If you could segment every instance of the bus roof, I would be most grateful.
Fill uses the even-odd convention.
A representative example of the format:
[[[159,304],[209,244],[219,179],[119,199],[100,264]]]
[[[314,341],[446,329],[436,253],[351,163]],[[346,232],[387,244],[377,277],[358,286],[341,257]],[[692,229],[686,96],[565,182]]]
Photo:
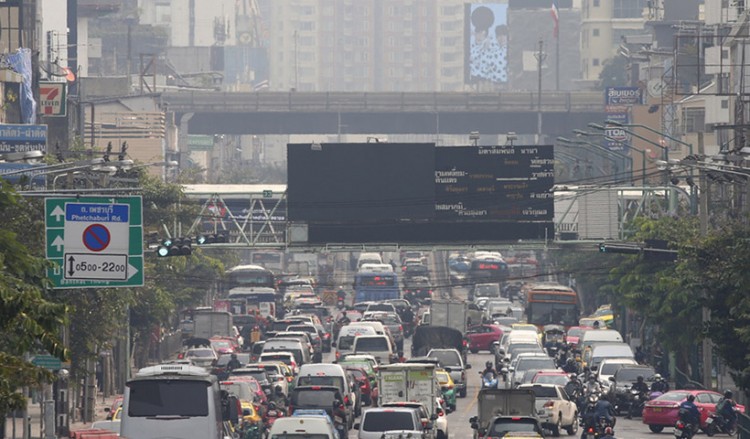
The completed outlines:
[[[247,265],[239,265],[226,270],[227,275],[228,274],[241,271],[271,271],[259,265],[253,265],[249,264]]]
[[[265,287],[236,287],[231,289],[230,289],[228,294],[230,297],[233,295],[251,294],[258,293],[277,293],[273,288]]]
[[[561,292],[576,293],[573,289],[567,286],[556,284],[533,284],[528,288],[528,292],[541,291],[556,291]]]

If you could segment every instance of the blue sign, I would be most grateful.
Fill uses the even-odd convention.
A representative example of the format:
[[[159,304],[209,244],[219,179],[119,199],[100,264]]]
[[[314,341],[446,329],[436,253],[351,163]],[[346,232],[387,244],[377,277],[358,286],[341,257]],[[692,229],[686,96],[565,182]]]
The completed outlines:
[[[644,100],[643,89],[636,87],[607,87],[605,91],[605,106],[618,105],[623,105],[627,106],[632,105],[642,105]]]
[[[129,206],[122,204],[98,204],[76,203],[67,203],[65,207],[65,221],[94,222],[112,222],[129,223]]]
[[[46,170],[44,169],[35,170],[34,168],[44,168],[44,165],[36,164],[14,163],[0,163],[0,177],[12,184],[29,184],[33,187],[45,188],[46,184]],[[17,171],[28,170],[27,172],[19,173]],[[4,175],[9,173],[13,173],[13,175]]]
[[[40,151],[47,152],[47,125],[22,125],[0,124],[0,153],[19,152]]]

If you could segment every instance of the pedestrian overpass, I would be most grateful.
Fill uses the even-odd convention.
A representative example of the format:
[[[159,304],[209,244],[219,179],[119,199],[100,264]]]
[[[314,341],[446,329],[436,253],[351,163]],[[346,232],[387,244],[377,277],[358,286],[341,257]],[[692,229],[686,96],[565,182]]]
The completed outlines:
[[[500,247],[527,248],[543,248],[587,242],[611,240],[625,240],[630,233],[627,228],[629,223],[638,216],[659,217],[690,209],[690,196],[684,189],[676,186],[660,187],[606,187],[579,186],[575,187],[557,187],[555,191],[555,236],[546,241],[502,243],[488,242],[485,247],[492,249]],[[228,243],[213,245],[234,248],[313,249],[321,246],[307,244],[300,236],[295,224],[288,221],[286,205],[286,184],[233,184],[225,185],[197,184],[184,186],[184,191],[188,199],[196,203],[199,209],[185,236],[192,236],[204,233],[226,232],[229,237]],[[380,243],[376,244],[328,243],[324,248],[329,251],[346,251],[359,250],[390,251],[407,248],[422,249],[455,249],[459,247],[482,249],[479,245],[445,244],[435,245],[430,243],[418,244]]]

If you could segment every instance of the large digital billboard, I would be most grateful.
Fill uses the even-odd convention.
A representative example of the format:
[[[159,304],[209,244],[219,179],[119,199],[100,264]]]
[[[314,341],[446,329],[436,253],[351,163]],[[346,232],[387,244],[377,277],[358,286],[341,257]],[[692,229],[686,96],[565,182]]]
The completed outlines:
[[[287,194],[289,219],[293,221],[323,221],[342,222],[353,221],[372,222],[381,220],[420,219],[431,219],[434,215],[434,195],[435,143],[361,143],[357,144],[289,144],[287,152],[288,180]]]
[[[436,149],[436,168],[435,172],[436,192],[436,218],[460,221],[552,221],[554,204],[552,188],[554,184],[554,155],[552,145],[506,145],[482,147],[442,147]]]
[[[468,3],[465,10],[465,82],[472,84],[503,84],[508,82],[508,34],[507,15],[508,5],[504,3]]]

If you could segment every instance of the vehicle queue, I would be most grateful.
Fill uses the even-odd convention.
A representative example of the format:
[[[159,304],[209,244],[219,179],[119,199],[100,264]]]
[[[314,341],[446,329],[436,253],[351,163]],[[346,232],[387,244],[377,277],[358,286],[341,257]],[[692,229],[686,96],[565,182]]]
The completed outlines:
[[[126,395],[111,409],[112,429],[126,438],[195,437],[342,439],[354,434],[361,439],[404,438],[449,439],[448,414],[456,410],[456,399],[467,396],[468,355],[486,351],[493,356],[479,373],[482,385],[477,397],[477,415],[469,420],[475,438],[537,437],[581,434],[582,439],[604,438],[616,428],[616,416],[639,417],[654,434],[673,427],[677,437],[690,437],[700,429],[708,433],[732,433],[736,427],[736,411],[745,409],[733,403],[732,395],[699,389],[670,390],[669,385],[653,368],[636,360],[634,352],[613,327],[614,314],[605,305],[587,318],[579,318],[580,303],[573,289],[552,283],[508,283],[509,267],[499,253],[449,257],[451,279],[461,279],[459,264],[466,265],[465,276],[472,277],[467,301],[435,296],[425,253],[409,252],[399,263],[383,263],[378,253],[362,253],[348,303],[324,304],[313,279],[295,278],[278,281],[262,267],[243,266],[263,274],[258,285],[227,284],[224,298],[234,322],[229,330],[212,320],[207,324],[218,332],[207,338],[186,337],[184,349],[173,362],[143,369],[128,383]],[[219,427],[204,429],[195,418],[208,415]],[[684,408],[694,401],[698,415],[691,418]],[[408,359],[403,345],[410,338],[411,354]],[[178,419],[168,423],[152,423],[154,419]],[[441,302],[460,302],[447,310]],[[400,266],[404,290],[398,283]],[[240,288],[242,300],[231,290]],[[331,353],[331,362],[324,362],[324,355]],[[222,313],[214,308],[203,312]]]

